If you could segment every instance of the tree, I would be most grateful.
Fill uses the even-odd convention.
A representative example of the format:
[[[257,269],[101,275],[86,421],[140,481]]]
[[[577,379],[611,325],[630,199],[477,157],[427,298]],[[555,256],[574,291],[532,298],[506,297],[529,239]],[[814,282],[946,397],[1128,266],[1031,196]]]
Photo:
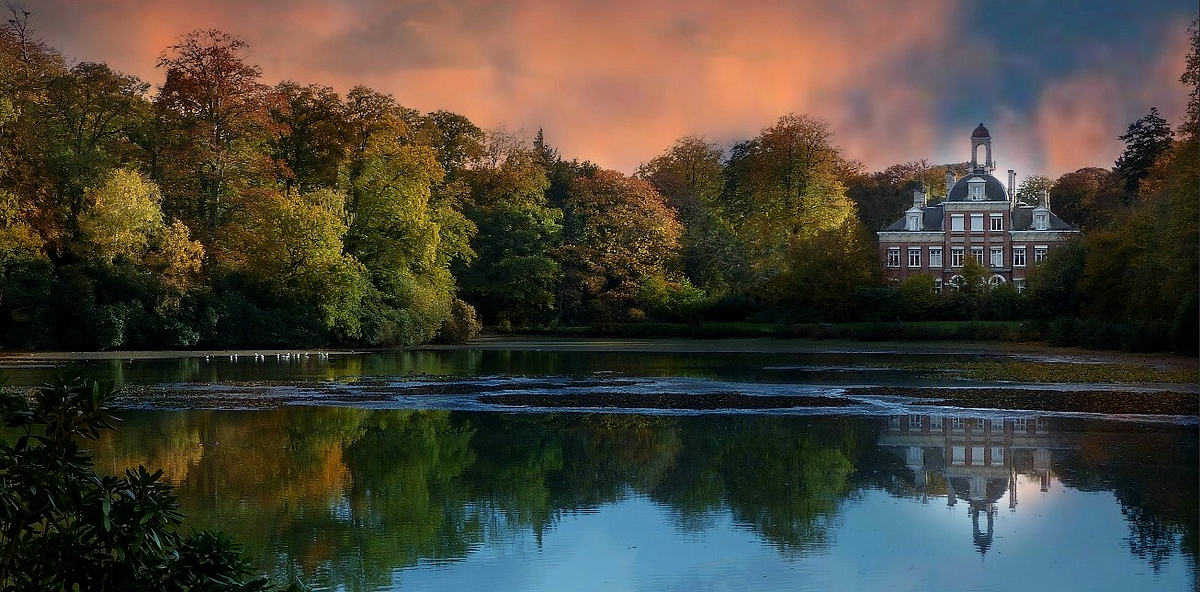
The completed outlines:
[[[139,261],[154,238],[163,234],[166,228],[161,207],[162,196],[156,184],[135,171],[118,169],[109,174],[100,187],[86,191],[85,197],[86,208],[80,216],[80,250],[82,256],[96,259],[109,263],[120,256],[134,262]]]
[[[342,339],[359,337],[361,333],[360,321],[356,315],[357,308],[366,290],[365,269],[351,256],[344,253],[342,239],[347,230],[342,218],[344,196],[330,189],[322,189],[306,194],[293,193],[282,194],[266,188],[246,191],[246,201],[230,223],[219,259],[225,264],[244,273],[266,289],[277,304],[317,311],[322,324]]]
[[[679,139],[665,152],[639,167],[638,176],[652,184],[663,196],[683,226],[681,241],[684,273],[690,282],[714,297],[725,296],[734,286],[744,283],[745,259],[737,244],[732,227],[718,216],[716,209],[722,188],[724,167],[721,162],[722,152],[719,147],[700,138],[690,136]]]
[[[1152,107],[1148,114],[1128,126],[1127,133],[1118,137],[1127,144],[1125,150],[1115,163],[1114,172],[1124,181],[1126,194],[1125,203],[1130,203],[1137,192],[1139,185],[1159,158],[1171,145],[1173,136],[1170,126],[1159,114],[1156,107]]]
[[[1098,228],[1118,216],[1122,215],[1123,205],[1123,187],[1119,179],[1111,170],[1094,167],[1088,167],[1064,174],[1054,181],[1052,188],[1053,198],[1052,206],[1056,214],[1069,223],[1077,224],[1085,234],[1093,229]]]
[[[317,85],[301,86],[289,80],[275,86],[271,112],[272,119],[279,128],[279,135],[271,141],[273,156],[287,166],[284,181],[285,188],[309,191],[321,188],[337,188],[341,167],[347,156],[347,126],[345,110],[339,97],[332,88]]]
[[[167,72],[155,103],[161,114],[180,135],[171,161],[172,173],[164,176],[165,186],[195,199],[191,207],[180,212],[213,228],[221,222],[230,196],[269,166],[259,150],[259,144],[267,140],[270,120],[267,105],[267,87],[259,82],[261,68],[246,61],[247,43],[219,30],[209,29],[188,32],[159,56],[157,66]]]
[[[113,71],[107,65],[84,62],[48,82],[48,91],[55,99],[48,102],[39,110],[47,122],[50,146],[48,169],[54,176],[69,216],[68,226],[72,227],[84,207],[83,195],[85,188],[100,184],[109,170],[127,160],[133,149],[128,134],[148,117],[149,103],[142,97],[150,86],[135,77]]]
[[[171,590],[251,591],[268,589],[267,578],[250,578],[251,569],[238,546],[222,534],[200,531],[185,536],[177,532],[183,518],[171,487],[161,481],[162,470],[152,473],[143,466],[126,471],[124,477],[97,476],[90,454],[79,443],[96,439],[102,430],[112,429],[112,420],[103,407],[117,394],[111,383],[86,382],[75,369],[56,370],[51,383],[32,392],[32,399],[7,393],[0,395],[0,515],[0,589]]]
[[[662,196],[644,181],[627,177],[615,171],[602,170],[593,175],[578,178],[568,197],[565,212],[565,233],[563,263],[566,279],[564,305],[581,306],[593,320],[600,321],[624,317],[635,303],[641,283],[652,276],[672,276],[671,266],[677,256],[680,226],[673,213],[664,203]]]
[[[556,292],[562,275],[561,267],[552,254],[561,244],[563,211],[547,205],[545,195],[549,182],[535,152],[519,146],[497,155],[495,166],[488,160],[463,175],[470,188],[470,198],[466,213],[478,230],[471,242],[471,247],[478,256],[475,260],[457,271],[465,298],[479,306],[490,322],[507,322],[517,326],[547,322],[554,316]],[[498,152],[489,141],[488,152]]]
[[[747,254],[751,290],[776,285],[788,285],[789,281],[771,282],[775,277],[795,272],[805,263],[790,256],[799,245],[827,232],[848,231],[858,223],[853,203],[848,198],[840,177],[851,167],[843,160],[826,123],[808,116],[786,115],[773,126],[764,129],[756,139],[734,145],[725,168],[725,181],[718,210],[720,217],[734,229],[741,247]],[[767,298],[778,301],[787,295],[762,293]]]
[[[1040,175],[1029,175],[1023,179],[1015,191],[1017,201],[1029,205],[1038,205],[1041,201],[1043,191],[1050,191],[1053,186],[1053,181],[1047,177]]]

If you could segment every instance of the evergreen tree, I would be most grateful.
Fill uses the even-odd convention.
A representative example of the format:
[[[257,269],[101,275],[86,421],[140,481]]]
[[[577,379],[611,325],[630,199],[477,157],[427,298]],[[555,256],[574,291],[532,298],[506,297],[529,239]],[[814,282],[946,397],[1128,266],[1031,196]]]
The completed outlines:
[[[1145,178],[1160,156],[1171,146],[1173,135],[1169,124],[1160,116],[1156,107],[1152,107],[1149,113],[1129,126],[1126,133],[1118,138],[1126,143],[1125,150],[1115,163],[1115,172],[1124,180],[1127,205],[1137,193],[1140,182]]]

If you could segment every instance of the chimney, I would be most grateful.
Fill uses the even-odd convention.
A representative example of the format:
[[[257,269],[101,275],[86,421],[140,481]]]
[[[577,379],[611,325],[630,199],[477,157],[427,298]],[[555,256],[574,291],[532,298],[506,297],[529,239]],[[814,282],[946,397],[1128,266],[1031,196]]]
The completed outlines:
[[[1039,205],[1040,205],[1048,210],[1050,209],[1050,194],[1048,189],[1042,189],[1041,195]]]
[[[951,170],[947,170],[946,175],[946,190],[948,195],[952,188],[956,181],[955,174]]]
[[[927,203],[927,196],[923,186],[913,190],[913,207],[918,208],[924,208]]]
[[[1010,201],[1015,201],[1016,197],[1016,177],[1015,170],[1009,168],[1008,173],[1008,193]]]

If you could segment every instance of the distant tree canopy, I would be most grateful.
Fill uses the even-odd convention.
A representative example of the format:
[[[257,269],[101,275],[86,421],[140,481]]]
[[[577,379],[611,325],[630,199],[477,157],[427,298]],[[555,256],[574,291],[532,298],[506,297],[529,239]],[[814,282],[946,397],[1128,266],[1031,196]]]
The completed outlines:
[[[1013,318],[1068,314],[1176,323],[1195,301],[1196,271],[1196,62],[1194,42],[1182,80],[1191,90],[1188,117],[1174,132],[1154,108],[1120,135],[1127,148],[1111,169],[1089,167],[1052,179],[1029,177],[1017,195],[1034,202],[1049,188],[1054,211],[1086,232],[1071,262],[1047,262],[1046,286],[988,304],[986,295],[956,292],[929,304],[910,286],[903,299],[882,281],[874,232],[899,218],[919,188],[933,204],[945,198],[947,173],[964,175],[966,163],[905,162],[872,172],[842,154],[827,123],[805,114],[786,114],[751,138],[721,146],[699,137],[682,137],[629,176],[561,155],[541,129],[532,140],[501,130],[484,130],[463,115],[443,110],[422,114],[375,90],[358,85],[342,96],[327,86],[264,82],[245,42],[218,29],[187,32],[159,54],[162,83],[155,87],[99,63],[69,65],[16,18],[0,29],[0,348],[80,347],[72,337],[83,332],[92,348],[166,348],[339,345],[390,346],[469,337],[480,320],[507,328],[715,319],[775,322],[895,319],[895,302],[910,302],[904,318]]]

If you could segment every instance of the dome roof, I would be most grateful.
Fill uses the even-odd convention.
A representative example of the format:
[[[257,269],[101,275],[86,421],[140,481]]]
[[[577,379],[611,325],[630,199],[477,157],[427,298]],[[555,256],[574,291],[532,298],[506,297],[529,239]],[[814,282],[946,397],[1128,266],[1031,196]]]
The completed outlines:
[[[982,201],[1009,201],[1007,191],[1002,183],[993,176],[987,174],[974,173],[965,176],[958,180],[947,195],[946,201],[968,201],[969,184],[972,179],[982,179],[984,183],[984,197]]]
[[[971,138],[989,138],[990,134],[986,127],[981,122],[975,129],[972,134]]]

